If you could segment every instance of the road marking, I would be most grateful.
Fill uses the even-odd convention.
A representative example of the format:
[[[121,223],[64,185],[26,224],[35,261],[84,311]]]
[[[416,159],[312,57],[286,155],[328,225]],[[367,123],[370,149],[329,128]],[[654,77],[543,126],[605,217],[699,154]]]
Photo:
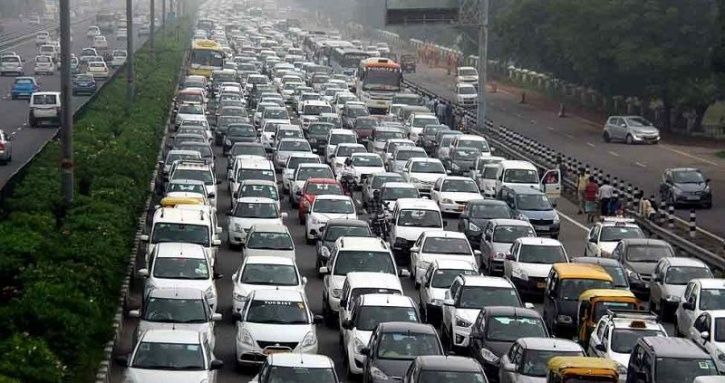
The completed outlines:
[[[515,113],[515,117],[516,116],[520,118],[523,118],[523,115],[520,113]]]
[[[618,157],[619,157],[619,154],[613,151],[609,151],[608,153],[613,156]]]
[[[554,128],[549,126],[549,127],[546,128],[550,131],[554,131]]]
[[[582,224],[578,222],[572,218],[567,215],[562,213],[561,211],[557,210],[558,214],[565,219],[579,228],[586,232],[589,231],[589,228]]]
[[[574,139],[576,138],[574,136],[570,134],[566,134],[566,138],[567,137],[573,140]]]
[[[640,162],[635,162],[636,165],[642,167],[642,168],[646,168],[647,166],[647,165]]]
[[[593,148],[596,147],[593,143],[587,142],[586,144],[591,147]]]
[[[530,120],[531,125],[532,124],[536,124],[536,121],[534,120]]]
[[[701,157],[690,154],[677,149],[675,149],[666,145],[664,145],[660,144],[659,146],[666,150],[679,154],[683,156],[703,162],[716,167],[720,167],[720,165],[719,164]]]

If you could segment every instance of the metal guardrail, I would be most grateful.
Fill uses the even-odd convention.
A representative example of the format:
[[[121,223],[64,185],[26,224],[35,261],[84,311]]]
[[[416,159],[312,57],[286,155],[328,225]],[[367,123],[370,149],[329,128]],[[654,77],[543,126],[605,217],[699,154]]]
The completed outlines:
[[[486,137],[490,144],[509,157],[529,161],[541,170],[549,169],[558,165],[562,166],[568,175],[576,175],[579,169],[585,166],[581,162],[557,152],[535,141],[510,130],[501,125],[497,126],[490,119],[481,125],[476,123],[475,113],[464,109],[457,109],[465,114],[476,127],[471,132]],[[635,219],[639,226],[652,235],[665,240],[678,249],[684,254],[701,260],[717,270],[725,271],[725,258],[718,253],[722,248],[724,240],[702,229],[698,230],[698,234],[707,236],[709,240],[698,243],[685,238],[672,230],[662,227],[655,222],[640,215],[634,208],[635,193],[638,189],[627,183],[626,188],[617,187],[618,195],[625,197],[628,205],[626,210],[629,216]],[[451,101],[408,80],[404,80],[404,85],[419,94],[429,97],[436,97],[447,102]],[[562,179],[564,188],[576,191],[576,181],[569,177]],[[593,169],[595,174],[602,178],[601,169]],[[683,220],[678,220],[683,223],[688,223]]]

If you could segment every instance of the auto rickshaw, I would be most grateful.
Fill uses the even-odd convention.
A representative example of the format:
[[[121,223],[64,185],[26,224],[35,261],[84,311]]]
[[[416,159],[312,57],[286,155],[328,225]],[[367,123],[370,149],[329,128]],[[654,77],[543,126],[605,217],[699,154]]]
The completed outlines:
[[[579,297],[577,321],[578,325],[577,333],[577,337],[580,343],[584,345],[588,344],[591,332],[598,322],[600,318],[610,310],[614,311],[621,310],[631,311],[640,309],[641,303],[631,291],[618,289],[590,289],[583,292]]]
[[[618,379],[617,363],[612,360],[603,358],[591,357],[568,357],[558,356],[550,359],[548,365],[547,383],[588,383],[592,382],[603,383],[616,383]]]
[[[400,57],[399,63],[403,72],[406,73],[416,73],[416,63],[417,59],[416,55],[410,54],[401,54]]]

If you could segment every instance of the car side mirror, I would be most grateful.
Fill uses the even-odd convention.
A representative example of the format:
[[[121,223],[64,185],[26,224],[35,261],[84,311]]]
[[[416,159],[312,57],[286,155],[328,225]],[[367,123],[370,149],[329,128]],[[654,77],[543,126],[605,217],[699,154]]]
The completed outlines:
[[[139,269],[138,272],[137,272],[140,277],[147,278],[149,275],[149,270],[145,268],[141,268],[143,269]]]
[[[683,309],[692,311],[695,309],[695,305],[694,302],[689,301],[687,302],[683,302],[682,306],[683,308]]]
[[[318,273],[321,274],[328,274],[329,272],[328,268],[327,266],[323,266],[319,268]]]
[[[219,239],[214,239],[212,242],[212,246],[217,247],[221,246],[221,240]]]
[[[491,235],[487,234],[485,236],[484,234],[484,239],[487,241],[491,241]]]
[[[119,366],[128,367],[129,363],[129,359],[127,355],[122,355],[124,356],[118,356],[114,358],[114,360]]]
[[[320,315],[314,315],[313,318],[313,324],[319,324],[323,322],[324,321],[324,317]]]
[[[223,274],[219,273],[216,273],[216,271],[213,275],[213,279],[218,280],[216,279],[221,279],[223,278]]]
[[[602,352],[607,352],[606,347],[605,345],[601,343],[597,343],[594,347],[595,350]]]
[[[407,269],[400,269],[398,274],[399,274],[400,277],[406,278],[411,276],[411,274],[409,270]]]
[[[141,236],[140,234],[139,240],[142,242],[148,242],[149,240],[149,235],[142,234]]]
[[[222,319],[222,314],[220,313],[213,313],[211,317],[211,320],[216,322],[217,321],[221,321]]]
[[[342,328],[349,330],[351,330],[353,327],[353,322],[349,319],[347,319],[342,322]]]
[[[131,318],[139,318],[140,316],[140,310],[129,310],[127,314],[128,317]]]
[[[701,333],[700,331],[700,336],[704,341],[708,341],[710,337],[710,333],[707,331],[702,331]]]
[[[512,372],[516,370],[516,365],[513,363],[504,363],[502,366],[503,370],[508,372]]]
[[[525,308],[530,309],[535,309],[535,307],[533,303],[529,302],[525,302],[524,305]]]
[[[455,303],[454,299],[448,298],[446,299],[444,299],[443,304],[446,306],[454,306],[455,304]]]
[[[210,362],[210,370],[217,370],[222,369],[224,365],[223,361],[216,359],[215,359]]]
[[[339,304],[341,308],[346,307],[348,303],[347,299],[343,298],[340,302]]]

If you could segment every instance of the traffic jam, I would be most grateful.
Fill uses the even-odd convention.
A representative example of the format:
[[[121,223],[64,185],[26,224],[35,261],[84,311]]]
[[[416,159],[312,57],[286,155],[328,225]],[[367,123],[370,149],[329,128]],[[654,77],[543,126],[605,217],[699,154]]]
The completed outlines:
[[[499,157],[482,134],[471,134],[445,124],[427,99],[403,87],[401,67],[387,43],[344,38],[339,32],[254,7],[242,9],[227,1],[202,4],[177,95],[155,185],[158,202],[141,239],[145,253],[136,273],[143,286],[140,305],[125,314],[138,323],[131,336],[129,354],[116,358],[126,382],[216,382],[231,371],[239,376],[233,381],[326,383],[343,381],[432,383],[627,382],[722,382],[712,377],[725,369],[725,280],[716,278],[708,266],[697,259],[680,257],[668,242],[647,237],[635,221],[618,215],[594,218],[574,248],[559,241],[569,230],[555,207],[562,193],[559,169],[541,172],[531,163]]]

